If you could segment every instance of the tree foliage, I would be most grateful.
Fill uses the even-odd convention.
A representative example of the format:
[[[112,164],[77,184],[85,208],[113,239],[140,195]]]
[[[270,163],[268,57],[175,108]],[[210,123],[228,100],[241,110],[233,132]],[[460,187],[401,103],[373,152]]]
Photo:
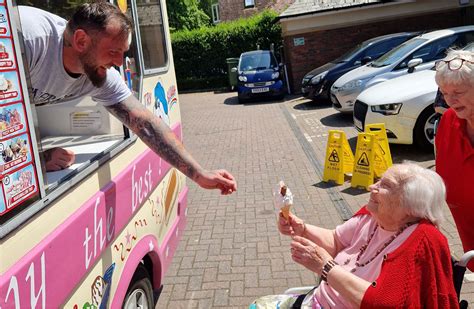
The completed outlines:
[[[210,18],[201,8],[198,0],[167,0],[166,2],[169,22],[170,27],[172,31],[179,30],[190,30],[197,29],[201,27],[209,25],[210,21]]]
[[[258,49],[257,45],[261,49],[270,49],[271,44],[274,44],[275,51],[279,50],[282,41],[280,24],[276,22],[277,12],[267,10],[252,17],[229,22],[220,23],[212,27],[204,27],[190,31],[184,30],[175,32],[171,34],[174,62],[178,85],[181,90],[188,89],[217,88],[227,85],[227,58],[238,58],[242,52]]]

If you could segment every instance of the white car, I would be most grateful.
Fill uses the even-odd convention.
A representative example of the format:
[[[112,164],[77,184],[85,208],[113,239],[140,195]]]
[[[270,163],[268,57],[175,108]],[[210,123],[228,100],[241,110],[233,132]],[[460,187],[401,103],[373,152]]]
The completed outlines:
[[[463,26],[430,32],[416,37],[398,46],[371,63],[351,71],[342,76],[335,82],[331,88],[331,100],[335,109],[341,112],[352,112],[357,97],[363,90],[380,83],[416,71],[420,71],[429,69],[433,67],[435,61],[444,57],[447,49],[451,46],[464,46],[468,43],[474,40],[474,26]]]
[[[354,124],[358,130],[363,131],[366,124],[380,123],[384,123],[387,133],[388,139],[390,143],[404,144],[416,144],[426,149],[433,148],[435,112],[433,106],[436,96],[438,87],[435,81],[435,70],[425,70],[393,79],[369,88],[362,92],[357,98],[354,108],[354,115],[353,113]]]

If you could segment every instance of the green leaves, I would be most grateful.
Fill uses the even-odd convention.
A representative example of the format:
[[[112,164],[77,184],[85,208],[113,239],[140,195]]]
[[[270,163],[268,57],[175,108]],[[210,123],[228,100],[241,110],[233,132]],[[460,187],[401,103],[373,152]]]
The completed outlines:
[[[171,31],[180,30],[188,30],[197,29],[201,27],[206,26],[210,24],[210,17],[200,8],[198,0],[166,0],[168,15],[169,23]]]
[[[257,43],[263,49],[269,49],[273,42],[277,56],[282,43],[280,24],[275,19],[279,16],[276,12],[268,10],[246,19],[220,23],[215,26],[203,27],[193,30],[186,30],[176,31],[171,34],[173,53],[176,73],[180,90],[205,89],[222,87],[227,85],[227,67],[226,58],[237,57],[243,52],[257,49]]]

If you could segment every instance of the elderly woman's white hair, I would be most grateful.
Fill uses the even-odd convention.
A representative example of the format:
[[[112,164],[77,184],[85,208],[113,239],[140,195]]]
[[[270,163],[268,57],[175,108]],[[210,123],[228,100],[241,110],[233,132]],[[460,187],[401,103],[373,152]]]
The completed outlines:
[[[443,208],[447,206],[446,201],[446,191],[444,183],[441,177],[434,171],[419,166],[413,163],[406,162],[402,164],[395,164],[390,168],[396,170],[396,173],[392,173],[400,189],[400,206],[406,209],[407,213],[415,217],[427,219],[437,226],[444,220]]]
[[[474,85],[474,52],[467,50],[461,50],[451,49],[443,60],[441,60],[437,66],[437,71],[435,77],[436,83],[441,86],[446,85],[458,85],[463,84]],[[449,67],[448,62],[454,59],[459,59],[459,61],[465,60],[464,61],[459,69],[455,70],[451,70]]]

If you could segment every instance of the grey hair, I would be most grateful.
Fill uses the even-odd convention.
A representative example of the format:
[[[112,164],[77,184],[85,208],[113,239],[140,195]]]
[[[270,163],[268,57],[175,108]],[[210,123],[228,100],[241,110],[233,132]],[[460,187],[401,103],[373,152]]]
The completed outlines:
[[[450,70],[448,65],[442,65],[437,71],[435,77],[436,82],[439,86],[448,85],[458,85],[463,84],[474,85],[474,63],[464,62],[464,63],[459,70]],[[474,62],[474,52],[467,50],[452,49],[448,51],[448,52],[446,57],[441,61],[449,61],[453,59],[458,58],[473,62]]]
[[[421,167],[413,163],[405,162],[402,164],[395,164],[390,169],[396,169],[396,172],[392,174],[399,186],[400,192],[400,206],[406,210],[407,214],[415,217],[429,220],[438,227],[444,221],[443,208],[447,207],[446,198],[446,189],[443,180],[435,171]]]

